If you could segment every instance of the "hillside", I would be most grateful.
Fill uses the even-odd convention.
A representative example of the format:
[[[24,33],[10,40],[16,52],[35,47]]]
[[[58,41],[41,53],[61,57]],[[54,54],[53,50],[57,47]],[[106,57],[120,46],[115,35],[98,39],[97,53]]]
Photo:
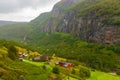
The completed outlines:
[[[23,51],[28,50],[33,53],[33,51],[30,51],[32,50],[28,48],[20,45],[16,43],[10,41],[0,40],[0,80],[22,80],[20,79],[35,80],[39,78],[40,79],[48,80],[47,79],[49,72],[50,71],[46,72],[44,69],[43,70],[41,66],[38,67],[38,66],[27,63],[20,61],[18,55],[18,53],[20,48]],[[19,49],[16,48],[17,47],[19,47]]]
[[[4,26],[9,25],[21,23],[26,23],[24,22],[20,22],[8,21],[4,21],[0,20],[0,26]]]
[[[59,2],[53,7],[53,8],[51,12],[47,12],[40,15],[36,18],[27,24],[29,24],[29,26],[32,26],[32,30],[31,34],[37,32],[46,32],[50,33],[59,32],[69,33],[73,35],[74,35],[81,40],[89,42],[93,42],[95,43],[112,45],[120,43],[120,30],[119,25],[120,27],[119,14],[120,13],[119,6],[119,0],[97,0],[63,0]],[[10,30],[8,32],[5,28],[1,28],[0,26],[1,33],[0,38],[10,39],[14,40],[18,38],[20,39],[22,38],[23,40],[23,36],[25,36],[25,33],[24,32],[28,32],[27,31],[23,31],[23,32],[24,34],[20,35],[18,33],[22,34],[21,33],[21,29],[24,30],[26,30],[25,27],[21,27],[20,31],[14,32],[13,31],[17,30],[13,28],[16,26],[19,26],[17,25],[13,25],[14,27],[10,28],[6,27]],[[29,38],[29,37],[32,38],[31,35],[26,36]],[[16,34],[16,36],[13,35]],[[37,35],[32,35],[35,36]],[[26,26],[25,24],[24,26]],[[27,26],[26,28],[28,28]],[[29,32],[29,29],[28,30]]]
[[[67,78],[68,77],[73,80],[89,78],[90,76],[90,70],[87,68],[83,66],[75,66],[78,68],[75,68],[82,71],[76,71],[73,75],[72,72],[72,67],[71,70],[66,70],[68,69],[66,68],[61,66],[55,65],[56,59],[58,59],[58,57],[57,58],[53,57],[48,61],[47,60],[43,61],[34,61],[31,59],[37,56],[36,55],[38,56],[37,57],[41,57],[39,56],[38,55],[42,55],[40,53],[32,51],[32,50],[22,45],[20,45],[16,43],[10,41],[0,40],[0,45],[1,43],[0,48],[0,80],[25,80],[23,79],[31,80],[40,80],[38,79],[49,80],[47,79],[51,80],[55,79],[60,80],[64,79],[66,80]],[[23,54],[27,54],[30,56],[28,57],[18,55],[21,53]],[[83,76],[79,76],[78,72],[79,73],[85,75]],[[61,60],[64,58],[59,58]],[[69,71],[69,73],[67,73],[67,71]],[[66,71],[66,72],[62,72],[65,71]],[[52,64],[49,64],[50,63]],[[83,72],[85,73],[82,73]]]
[[[79,64],[82,66],[88,67],[94,71],[94,69],[97,70],[107,72],[107,73],[112,72],[119,74],[120,74],[120,21],[119,17],[120,11],[120,0],[62,0],[54,6],[52,11],[51,12],[47,12],[40,15],[29,23],[21,24],[15,24],[13,25],[0,27],[0,38],[3,39],[12,40],[24,44],[30,48],[32,48],[37,51],[43,55],[53,56],[51,55],[53,55],[67,59],[69,62],[73,63],[78,66]],[[7,63],[6,65],[8,65],[7,69],[8,71],[12,71],[10,66],[20,69],[21,70],[17,70],[13,75],[17,74],[21,75],[22,74],[27,74],[27,80],[34,79],[35,74],[37,80],[41,74],[45,80],[48,78],[48,73],[42,69],[37,66],[38,67],[29,65],[32,64],[37,64],[32,62],[27,61],[28,64],[22,63],[23,66],[19,66],[22,64],[20,62],[12,63],[15,65],[10,65]],[[96,72],[98,73],[92,72],[93,77],[92,78],[87,80],[97,80],[98,76],[102,74],[102,73]],[[5,59],[1,57],[1,62]],[[31,71],[32,67],[34,68],[33,72]],[[108,75],[103,73],[103,75],[108,76],[110,75]],[[26,70],[26,66],[30,66]],[[41,72],[37,72],[35,71],[39,71],[40,68]],[[2,68],[6,69],[6,67],[7,66],[3,67]],[[22,69],[24,69],[25,70],[23,73]],[[4,61],[6,62],[10,62],[6,60]],[[16,79],[18,78],[15,75]],[[114,80],[113,77],[112,75],[112,79]],[[99,76],[100,78],[101,79],[101,76]],[[18,72],[20,71],[21,73]]]
[[[102,80],[106,79],[113,80],[119,80],[120,78],[120,77],[116,75],[114,76],[110,74],[104,72],[96,71],[92,71],[84,65],[85,66],[80,65],[80,63],[76,65],[74,62],[71,62],[75,64],[73,68],[68,69],[64,67],[56,65],[55,64],[56,59],[62,60],[66,60],[65,58],[61,58],[59,57],[53,56],[51,60],[49,61],[51,64],[46,63],[48,62],[35,62],[28,58],[29,59],[25,58],[24,57],[23,61],[19,60],[20,59],[18,55],[19,51],[24,52],[30,55],[34,55],[35,56],[34,52],[30,49],[22,45],[20,45],[16,43],[10,41],[0,40],[0,72],[0,80],[25,80],[23,79],[30,80],[40,80],[38,79],[45,80],[51,80],[55,79],[60,80],[67,80],[69,76],[69,80],[86,80]],[[107,76],[108,78],[105,77]]]
[[[32,30],[31,24],[30,26],[28,23],[18,23],[20,24],[15,24],[3,26],[0,27],[0,39],[4,39],[17,41],[20,42],[24,42],[28,37],[27,38],[28,35]]]
[[[28,45],[33,47],[37,50],[44,54],[49,55],[53,56],[51,55],[55,54],[57,56],[63,57],[71,60],[75,60],[83,63],[88,66],[99,70],[99,69],[105,71],[111,71],[113,68],[114,67],[118,68],[120,64],[117,63],[119,63],[120,55],[119,56],[120,50],[120,45],[109,46],[99,45],[101,44],[90,43],[83,41],[79,41],[81,40],[77,39],[71,35],[70,34],[60,33],[55,33],[51,34],[45,33],[40,33],[39,32],[30,35],[32,36],[31,41],[27,41]],[[32,35],[37,35],[33,37]],[[106,64],[108,65],[103,65]]]
[[[120,1],[118,0],[81,0],[62,0],[62,1],[55,5],[53,9],[49,14],[51,14],[50,18],[49,18],[42,24],[37,26],[42,29],[41,30],[41,31],[46,32],[52,33],[55,32],[61,32],[70,33],[76,35],[80,40],[84,40],[86,41],[99,43],[104,44],[116,44],[120,43],[120,27],[119,29],[120,23],[119,15],[120,11],[119,9],[120,7],[119,5]],[[38,17],[36,21],[36,19],[32,21],[39,23],[38,21],[39,17]]]
[[[33,31],[30,35],[30,40],[27,41],[28,45],[32,46],[41,51],[45,54],[50,55],[54,54],[54,53],[58,56],[68,58],[66,59],[71,59],[79,61],[84,63],[88,66],[100,70],[98,69],[105,71],[110,71],[114,68],[113,67],[117,69],[119,66],[119,56],[120,50],[119,52],[120,46],[120,31],[119,14],[119,0],[81,0],[62,0],[62,1],[56,4],[51,12],[43,14],[38,17],[34,20],[32,20],[30,24],[37,23],[36,26]],[[118,65],[114,65],[115,62]],[[107,64],[109,65],[104,65]]]

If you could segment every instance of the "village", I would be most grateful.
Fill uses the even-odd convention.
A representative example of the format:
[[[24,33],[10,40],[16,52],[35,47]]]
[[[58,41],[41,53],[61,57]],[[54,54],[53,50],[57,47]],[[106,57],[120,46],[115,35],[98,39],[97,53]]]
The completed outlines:
[[[18,60],[21,61],[26,60],[34,62],[40,62],[38,63],[43,62],[49,64],[50,64],[63,67],[66,68],[73,68],[74,66],[74,64],[67,61],[67,59],[63,58],[61,58],[54,55],[56,54],[51,55],[53,56],[41,55],[40,53],[32,51],[27,51],[27,50],[20,47],[16,46],[16,48],[18,51]]]
[[[90,77],[90,70],[84,66],[83,66],[79,64],[76,65],[76,63],[66,59],[67,58],[62,58],[55,55],[55,54],[54,52],[52,56],[44,55],[43,55],[40,53],[32,51],[29,51],[25,49],[18,47],[15,48],[18,50],[18,61],[21,62],[29,63],[30,64],[43,68],[43,70],[47,70],[51,73],[52,71],[52,74],[49,75],[49,78],[52,78],[49,80],[58,80],[55,78],[58,78],[58,75],[62,77],[63,79],[64,80],[78,80],[82,78],[85,78]]]
[[[73,63],[67,62],[67,60],[63,58],[57,57],[56,58],[53,54],[53,56],[41,55],[40,54],[36,52],[37,53],[33,55],[35,56],[25,53],[21,52],[18,52],[18,56],[19,56],[18,60],[23,61],[23,59],[29,60],[35,62],[44,62],[49,64],[53,64],[67,68],[72,68],[73,67]]]
[[[32,54],[28,53],[30,54],[22,52],[18,52],[18,58],[19,56],[18,61],[23,62],[29,63],[35,65],[33,64],[37,65],[36,64],[41,66],[42,67],[44,68],[42,69],[48,68],[48,69],[53,71],[53,68],[57,67],[60,71],[60,74],[61,72],[63,76],[64,74],[65,78],[63,79],[68,80],[78,80],[78,79],[74,77],[74,78],[69,75],[70,73],[71,75],[71,73],[74,68],[74,64],[69,62],[65,59],[64,58],[56,57],[53,53],[53,56],[41,55],[40,54],[36,52],[32,52]],[[56,72],[55,70],[55,74],[50,75],[49,78],[52,78],[49,80],[53,80],[53,79],[57,80]]]
[[[49,70],[50,68],[51,70],[55,67],[57,66],[60,70],[62,73],[63,74],[67,76],[74,76],[75,79],[72,79],[73,80],[78,80],[79,77],[76,77],[81,74],[81,75],[83,74],[89,77],[90,77],[90,71],[95,72],[97,71],[92,69],[87,69],[87,68],[79,64],[77,66],[76,63],[72,62],[69,62],[67,59],[58,57],[54,54],[52,56],[44,55],[41,54],[37,52],[32,51],[28,51],[22,48],[18,47],[16,47],[18,51],[18,60],[22,62],[28,62],[32,64],[36,63],[42,66],[46,66],[45,65],[49,66]],[[116,73],[112,72],[107,73],[114,76],[116,76]],[[67,79],[70,80],[72,80],[71,79]],[[80,71],[81,69],[81,73]]]

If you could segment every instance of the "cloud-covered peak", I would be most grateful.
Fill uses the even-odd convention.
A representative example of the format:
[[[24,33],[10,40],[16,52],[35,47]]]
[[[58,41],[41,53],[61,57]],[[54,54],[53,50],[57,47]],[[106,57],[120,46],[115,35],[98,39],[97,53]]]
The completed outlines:
[[[22,18],[22,21],[26,20],[30,21],[28,20],[33,19],[33,17],[37,16],[41,13],[48,11],[50,11],[55,3],[61,0],[0,0],[0,20],[10,20],[14,18],[14,20],[17,20],[17,16]],[[30,12],[27,12],[28,11]],[[26,14],[27,13],[29,14]]]
[[[0,3],[0,13],[9,13],[14,12],[20,10],[24,8],[31,8],[36,9],[40,7],[43,7],[50,6],[59,1],[60,0],[1,0]]]

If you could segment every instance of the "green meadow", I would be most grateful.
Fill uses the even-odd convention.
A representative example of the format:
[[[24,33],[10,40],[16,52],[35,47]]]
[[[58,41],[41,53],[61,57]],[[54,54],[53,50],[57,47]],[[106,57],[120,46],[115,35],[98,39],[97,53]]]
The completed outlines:
[[[88,79],[86,80],[120,80],[120,76],[111,75],[111,74],[103,72],[97,71],[93,72],[91,72],[91,77]]]
[[[99,71],[91,71],[91,77],[88,79],[86,80],[120,80],[120,76],[114,75],[107,73]],[[50,65],[46,64],[43,62],[34,62],[26,60],[23,61],[26,63],[30,63],[28,64],[34,65],[39,67],[45,65],[46,66],[48,70],[52,70],[52,67],[55,65]],[[77,80],[78,79],[74,78],[70,77],[69,80]],[[67,77],[67,75],[65,79],[66,80],[68,80]]]

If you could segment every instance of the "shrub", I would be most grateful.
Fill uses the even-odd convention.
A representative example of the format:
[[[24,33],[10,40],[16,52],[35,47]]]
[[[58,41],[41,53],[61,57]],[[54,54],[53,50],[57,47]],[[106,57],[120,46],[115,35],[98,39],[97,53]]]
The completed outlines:
[[[44,65],[41,67],[45,70],[46,70],[46,66]]]
[[[74,70],[73,68],[71,73],[74,74],[76,73],[75,68]]]
[[[118,70],[116,71],[117,75],[120,75],[120,70]]]
[[[90,70],[86,68],[82,67],[81,67],[79,71],[80,78],[81,77],[83,78],[90,77]]]
[[[2,77],[3,73],[1,71],[0,73],[0,77]]]
[[[57,74],[61,73],[60,72],[58,67],[54,67],[52,71],[53,73]]]

